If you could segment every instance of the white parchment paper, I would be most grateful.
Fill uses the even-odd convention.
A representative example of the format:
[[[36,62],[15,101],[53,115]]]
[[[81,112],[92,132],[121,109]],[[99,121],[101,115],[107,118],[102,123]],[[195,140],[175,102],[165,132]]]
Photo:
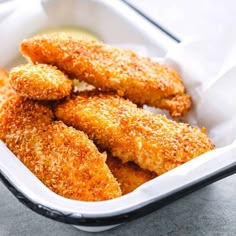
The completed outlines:
[[[209,135],[217,147],[222,147],[231,144],[236,138],[236,59],[235,42],[231,41],[227,38],[202,40],[188,42],[184,42],[179,45],[173,50],[169,51],[165,59],[166,63],[174,67],[179,72],[183,79],[188,91],[191,95],[193,100],[193,109],[189,112],[185,118],[185,120],[192,124],[196,124],[201,127],[202,126],[206,127]]]
[[[29,37],[36,33],[42,28],[46,25],[48,18],[42,6],[41,1],[37,0],[15,0],[11,1],[7,1],[0,4],[0,65],[2,67],[6,67],[10,68],[13,60],[17,61],[19,56],[19,52],[18,48],[20,43],[24,38]]]

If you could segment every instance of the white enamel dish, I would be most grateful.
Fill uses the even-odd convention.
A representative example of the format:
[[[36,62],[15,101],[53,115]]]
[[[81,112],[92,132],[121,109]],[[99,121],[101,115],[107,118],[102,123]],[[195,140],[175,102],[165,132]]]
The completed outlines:
[[[236,172],[236,165],[234,156],[230,149],[225,148],[223,152],[228,152],[233,158],[229,158],[222,163],[212,157],[214,154],[214,150],[210,158],[205,158],[204,165],[199,164],[203,155],[143,185],[131,193],[113,200],[98,202],[85,202],[72,200],[64,198],[52,192],[39,181],[7,148],[1,141],[0,143],[0,151],[1,155],[0,168],[0,178],[9,190],[25,205],[36,212],[48,218],[73,225],[83,230],[90,231],[102,231],[120,224],[145,215],[159,208],[184,195],[197,189]],[[164,56],[168,49],[174,46],[178,40],[153,24],[148,20],[122,1],[116,0],[111,1],[107,0],[50,0],[46,1],[38,1],[38,3],[45,13],[46,17],[42,15],[42,20],[41,24],[36,24],[34,29],[30,30],[32,34],[51,28],[64,27],[79,27],[87,30],[99,36],[104,42],[112,44],[120,44],[145,45],[149,55],[153,57],[160,57]],[[23,32],[22,34],[15,37],[15,43],[10,52],[10,56],[0,60],[0,65],[10,68],[17,63],[16,58],[18,54],[18,45],[21,40],[29,36],[28,32]],[[9,49],[5,48],[5,44],[0,45],[1,53],[7,53]],[[11,16],[8,10],[4,16],[6,18]],[[0,25],[1,33],[3,29],[8,30]],[[14,27],[23,27],[21,24]],[[13,34],[13,28],[9,34]]]

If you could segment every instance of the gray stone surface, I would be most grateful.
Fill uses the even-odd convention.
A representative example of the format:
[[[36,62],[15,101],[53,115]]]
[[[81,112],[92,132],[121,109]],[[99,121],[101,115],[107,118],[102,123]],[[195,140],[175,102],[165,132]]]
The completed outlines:
[[[122,236],[129,235],[139,235],[152,236],[156,235],[183,236],[187,235],[195,236],[208,235],[221,236],[228,235],[226,236],[236,235],[236,190],[235,186],[236,180],[236,174],[227,178],[210,185],[187,196],[174,202],[151,214],[105,232],[99,233],[95,235],[118,235]],[[94,234],[81,231],[69,225],[53,221],[37,214],[27,208],[23,205],[8,191],[4,185],[0,183],[0,236],[42,236],[46,235],[55,236],[66,235],[70,236],[79,235],[84,236]]]

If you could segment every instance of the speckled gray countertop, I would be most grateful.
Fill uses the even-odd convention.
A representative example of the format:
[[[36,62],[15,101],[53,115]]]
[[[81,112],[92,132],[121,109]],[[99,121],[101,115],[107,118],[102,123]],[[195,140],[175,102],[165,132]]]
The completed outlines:
[[[236,174],[208,186],[185,197],[172,203],[167,206],[144,217],[122,225],[109,231],[98,233],[97,235],[161,235],[190,235],[194,236],[209,235],[217,235],[221,236],[226,235],[236,235]],[[224,1],[202,0],[196,1],[182,0],[178,1],[170,0],[128,0],[144,11],[154,19],[165,25],[171,31],[181,38],[195,37],[200,34],[208,34],[212,36],[223,33],[225,28],[229,29],[234,24],[235,20],[236,3],[232,0]],[[12,235],[23,236],[66,235],[70,236],[75,235],[92,235],[92,233],[88,233],[78,230],[71,226],[53,221],[43,217],[33,212],[20,203],[6,188],[3,184],[0,183],[0,236],[8,236]]]

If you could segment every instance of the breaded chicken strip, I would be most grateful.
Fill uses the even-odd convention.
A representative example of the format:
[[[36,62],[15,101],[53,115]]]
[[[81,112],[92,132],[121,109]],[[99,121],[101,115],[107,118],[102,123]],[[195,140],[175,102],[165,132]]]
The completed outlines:
[[[53,114],[49,107],[38,102],[30,101],[16,95],[8,99],[2,106],[0,113],[0,138],[17,157],[51,190],[58,194],[67,198],[75,199],[85,201],[97,201],[106,200],[121,196],[121,191],[119,185],[113,176],[105,163],[106,155],[99,152],[94,144],[84,133],[66,125],[59,121],[53,121]]]
[[[64,97],[69,95],[72,89],[72,82],[64,73],[59,70],[54,66],[49,65],[45,64],[38,64],[34,65],[29,63],[30,64],[21,65],[13,68],[10,72],[10,81],[11,85],[15,90],[15,91],[22,96],[37,100],[53,100],[60,99]]]
[[[144,104],[169,110],[171,116],[175,117],[179,117],[185,114],[191,108],[191,100],[189,95],[185,93],[183,82],[176,72],[166,66],[153,61],[149,58],[140,56],[129,50],[114,48],[98,41],[86,40],[80,40],[63,33],[53,33],[55,34],[37,36],[23,41],[21,45],[21,52],[35,63],[46,63],[54,65],[71,76],[84,81],[96,87],[105,91],[114,91],[139,105],[144,105]]]
[[[156,172],[158,176],[214,148],[210,140],[204,132],[197,128],[191,128],[188,124],[180,123],[167,119],[165,116],[154,114],[139,108],[135,104],[116,95],[104,94],[81,93],[73,98],[64,102],[56,107],[56,116],[67,124],[75,127],[86,132],[91,139],[100,147],[110,151],[113,156],[118,157],[124,162],[133,161],[141,167],[141,168]]]
[[[117,180],[120,184],[120,187],[122,191],[123,196],[124,195],[133,191],[140,186],[146,182],[156,177],[157,175],[153,172],[141,169],[140,167],[133,162],[122,163],[118,158],[111,156],[113,155],[108,155],[107,160],[106,162],[112,173]]]
[[[0,68],[0,107],[1,105],[6,99],[8,97],[14,94],[15,94],[14,90],[12,89],[10,85],[8,76],[8,72]]]

